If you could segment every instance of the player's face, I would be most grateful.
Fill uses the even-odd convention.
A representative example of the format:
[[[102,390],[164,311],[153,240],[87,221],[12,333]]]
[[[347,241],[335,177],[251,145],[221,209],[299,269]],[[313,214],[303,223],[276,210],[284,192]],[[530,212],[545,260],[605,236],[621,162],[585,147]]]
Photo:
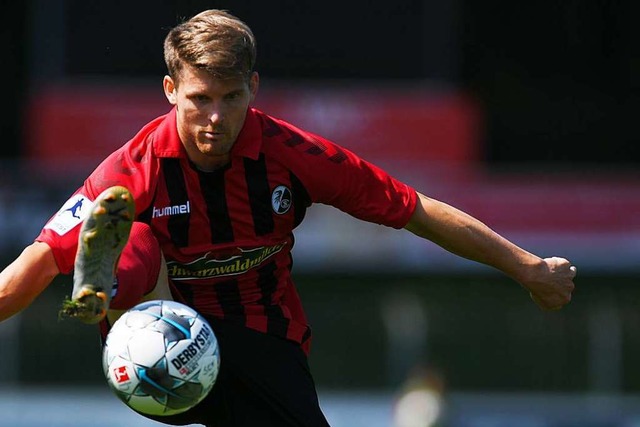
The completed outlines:
[[[248,81],[242,78],[224,79],[215,78],[203,70],[187,66],[182,70],[177,86],[170,76],[165,76],[163,84],[168,101],[177,107],[177,126],[179,135],[190,159],[199,167],[205,170],[210,170],[223,166],[229,162],[231,150],[244,124],[247,110],[257,91],[258,83],[258,75],[254,72]]]

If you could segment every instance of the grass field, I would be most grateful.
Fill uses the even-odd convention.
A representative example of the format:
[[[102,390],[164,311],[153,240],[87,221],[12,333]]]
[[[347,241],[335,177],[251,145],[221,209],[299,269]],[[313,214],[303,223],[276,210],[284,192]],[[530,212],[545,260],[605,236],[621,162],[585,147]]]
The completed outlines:
[[[417,362],[426,363],[442,371],[449,390],[457,392],[501,392],[607,393],[640,394],[640,311],[640,288],[635,277],[605,276],[580,278],[573,302],[560,312],[545,313],[539,310],[518,285],[500,276],[424,276],[420,277],[350,276],[301,276],[298,284],[314,334],[310,361],[318,386],[325,389],[353,389],[376,390],[392,389],[400,385],[408,368]],[[5,365],[14,357],[14,366],[3,371],[21,384],[38,386],[47,385],[91,386],[103,384],[97,330],[77,323],[55,320],[59,302],[69,288],[65,283],[55,283],[17,321],[13,335],[7,323],[1,351]],[[404,316],[389,327],[385,320],[394,309]],[[63,343],[79,343],[71,347]]]
[[[640,427],[640,396],[615,397],[600,395],[560,394],[491,394],[455,393],[447,396],[444,417],[437,427]],[[164,425],[144,418],[131,411],[105,389],[85,388],[32,388],[9,389],[0,387],[0,427],[156,427]],[[392,405],[394,396],[390,393],[372,393],[348,391],[332,392],[321,392],[321,404],[332,427],[394,427]]]

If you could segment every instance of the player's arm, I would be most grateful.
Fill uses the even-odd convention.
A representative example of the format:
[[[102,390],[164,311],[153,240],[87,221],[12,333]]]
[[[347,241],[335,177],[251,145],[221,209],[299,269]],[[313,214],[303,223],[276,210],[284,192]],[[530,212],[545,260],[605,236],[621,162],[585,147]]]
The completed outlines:
[[[46,243],[36,242],[25,248],[19,256],[0,273],[0,321],[4,320],[26,308],[50,283],[59,272],[52,250]]]
[[[548,310],[559,309],[570,301],[574,286],[573,282],[576,272],[568,260],[556,257],[543,259],[521,248],[498,234],[477,219],[445,203],[418,194],[417,206],[405,229],[419,236],[432,241],[447,250],[459,256],[491,266],[503,272],[524,286],[530,293],[534,301],[543,309]]]

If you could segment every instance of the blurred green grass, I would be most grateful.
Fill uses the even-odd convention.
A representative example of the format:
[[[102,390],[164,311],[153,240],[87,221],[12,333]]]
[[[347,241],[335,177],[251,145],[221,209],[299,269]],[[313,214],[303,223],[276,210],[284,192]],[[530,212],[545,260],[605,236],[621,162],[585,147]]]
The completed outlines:
[[[447,388],[458,391],[544,391],[563,392],[588,391],[593,385],[593,360],[594,326],[607,334],[607,327],[620,338],[610,351],[620,353],[615,366],[611,366],[611,375],[616,376],[617,392],[634,393],[640,391],[640,370],[636,362],[640,356],[640,290],[635,276],[579,276],[573,302],[559,312],[541,312],[518,284],[500,275],[487,274],[468,276],[436,275],[423,276],[349,275],[296,275],[296,281],[313,330],[313,339],[310,363],[319,387],[329,389],[385,389],[398,387],[410,364],[418,364],[435,369],[444,376]],[[71,290],[70,278],[62,275],[21,315],[20,330],[18,380],[26,384],[76,384],[91,385],[103,383],[97,327],[56,318],[61,301]],[[384,320],[384,310],[388,302],[399,298],[411,302],[408,311],[419,309],[414,334],[409,334],[409,349],[392,347]],[[596,316],[603,312],[613,314],[604,318]]]

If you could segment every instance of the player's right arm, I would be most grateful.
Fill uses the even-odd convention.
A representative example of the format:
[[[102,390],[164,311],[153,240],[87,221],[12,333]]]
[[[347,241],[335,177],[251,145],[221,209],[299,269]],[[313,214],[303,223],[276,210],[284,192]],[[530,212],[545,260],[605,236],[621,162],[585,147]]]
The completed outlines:
[[[51,282],[59,273],[51,248],[46,243],[36,242],[25,248],[19,256],[0,273],[0,322],[18,313],[30,305],[33,301]]]
[[[454,254],[496,268],[515,280],[530,292],[530,296],[542,310],[556,310],[569,303],[575,286],[573,280],[576,275],[576,268],[566,259],[558,257],[541,258],[501,236],[477,219],[458,209],[445,203],[428,197],[418,193],[419,197],[416,208],[405,229],[419,236],[435,243]]]

